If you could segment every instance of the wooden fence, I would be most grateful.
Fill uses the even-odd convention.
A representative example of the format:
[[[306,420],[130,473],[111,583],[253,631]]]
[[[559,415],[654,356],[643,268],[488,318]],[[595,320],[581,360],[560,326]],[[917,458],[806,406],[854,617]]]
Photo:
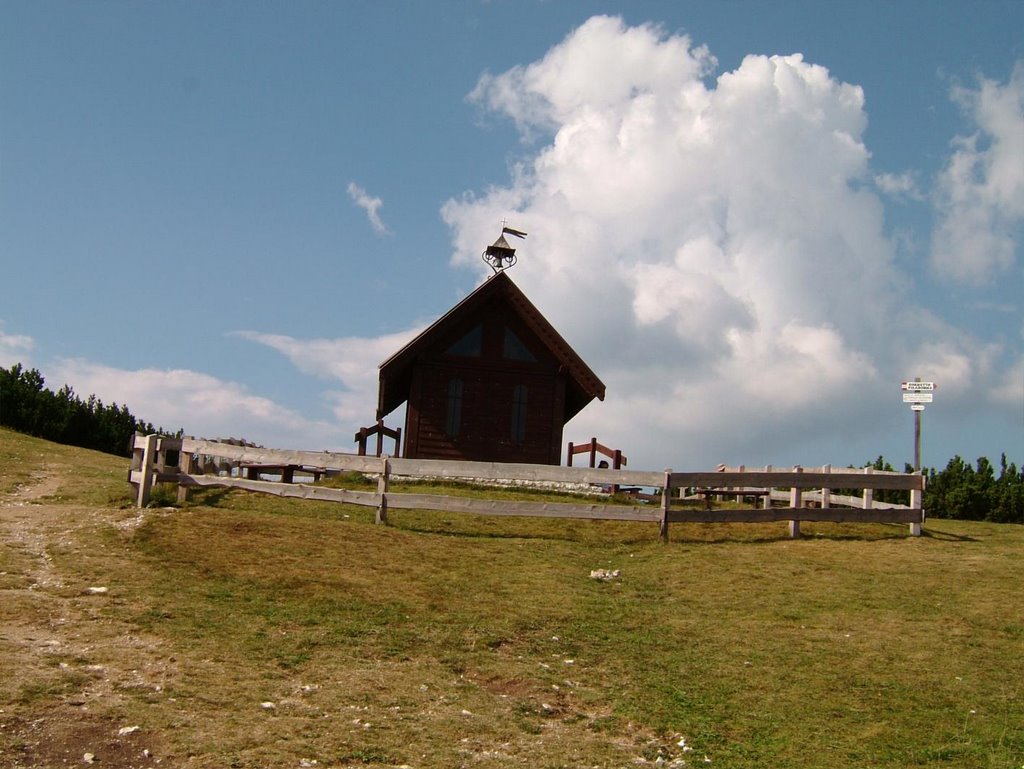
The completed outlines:
[[[908,523],[911,535],[920,535],[924,516],[922,505],[923,475],[848,469],[816,468],[766,469],[726,468],[705,472],[644,471],[543,465],[370,457],[344,453],[279,450],[193,439],[136,435],[129,474],[139,508],[148,504],[154,483],[176,483],[179,502],[184,502],[191,487],[227,487],[290,497],[330,501],[375,507],[377,523],[386,523],[389,509],[410,509],[497,515],[657,522],[661,538],[667,541],[669,524],[684,522],[788,522],[790,535],[797,538],[803,521]],[[395,477],[449,479],[530,484],[567,484],[600,487],[621,486],[656,489],[653,504],[564,503],[494,500],[421,493],[400,493],[389,490]],[[351,471],[377,476],[377,491],[358,491],[294,482],[298,476],[318,477]],[[711,509],[672,507],[683,496],[754,498],[760,505],[741,509]],[[908,490],[909,506],[874,502],[874,490]],[[839,497],[832,489],[863,489],[863,495]],[[262,475],[273,475],[279,480],[263,480]],[[774,499],[785,506],[771,506]]]

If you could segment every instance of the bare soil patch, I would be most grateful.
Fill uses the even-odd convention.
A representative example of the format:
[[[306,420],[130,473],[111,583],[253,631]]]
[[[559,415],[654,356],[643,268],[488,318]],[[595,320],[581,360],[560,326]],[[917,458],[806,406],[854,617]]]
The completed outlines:
[[[159,643],[104,617],[101,604],[110,598],[110,586],[89,583],[88,574],[67,568],[69,564],[86,563],[96,554],[88,552],[90,538],[81,536],[85,531],[116,524],[126,511],[46,503],[64,484],[61,467],[48,467],[0,499],[0,665],[7,670],[0,684],[0,765],[20,769],[95,764],[99,766],[128,769],[157,766],[161,763],[160,741],[133,722],[131,709],[126,707],[124,690],[166,678],[168,663],[159,653]]]

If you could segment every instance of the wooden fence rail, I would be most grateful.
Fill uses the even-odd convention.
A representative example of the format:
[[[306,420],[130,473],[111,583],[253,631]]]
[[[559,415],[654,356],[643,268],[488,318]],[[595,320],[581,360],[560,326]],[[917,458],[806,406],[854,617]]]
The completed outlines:
[[[375,507],[377,523],[386,523],[389,509],[411,509],[498,515],[658,522],[661,538],[667,539],[670,522],[789,522],[790,536],[799,536],[801,521],[908,523],[911,535],[920,535],[924,516],[922,505],[923,475],[847,469],[834,470],[830,467],[748,470],[744,467],[706,472],[647,471],[523,464],[370,457],[344,453],[279,450],[193,439],[136,435],[129,474],[139,508],[148,504],[154,483],[176,483],[179,502],[184,502],[190,487],[226,487],[290,497],[338,502]],[[390,491],[390,484],[397,477],[513,482],[525,484],[570,484],[579,488],[621,486],[657,489],[653,504],[562,503],[496,500]],[[378,476],[377,491],[354,491],[309,484],[261,480],[260,473],[280,475],[282,481],[303,474],[315,477],[352,471]],[[706,509],[672,508],[673,500],[687,493],[761,499],[761,507],[738,509]],[[908,490],[911,503],[906,506],[874,502],[874,490]],[[833,495],[831,489],[863,489],[861,497]],[[788,506],[772,507],[772,501],[788,502]],[[204,473],[204,468],[215,468],[216,474]]]

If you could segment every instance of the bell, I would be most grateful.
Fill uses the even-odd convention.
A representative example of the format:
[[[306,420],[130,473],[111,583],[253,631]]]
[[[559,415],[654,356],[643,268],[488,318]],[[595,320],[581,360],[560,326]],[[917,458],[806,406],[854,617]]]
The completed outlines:
[[[492,244],[487,247],[484,253],[485,260],[496,269],[501,270],[506,266],[510,266],[515,260],[515,249],[510,247],[503,234]],[[504,264],[507,260],[508,265]]]

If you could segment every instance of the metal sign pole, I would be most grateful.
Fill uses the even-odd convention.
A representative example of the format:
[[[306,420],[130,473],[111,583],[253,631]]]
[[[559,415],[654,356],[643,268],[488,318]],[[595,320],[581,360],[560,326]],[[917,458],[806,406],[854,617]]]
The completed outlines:
[[[921,420],[922,410],[914,410],[914,468],[915,472],[920,472],[921,466]]]
[[[920,453],[921,431],[921,410],[914,410],[914,468],[915,472],[920,472]],[[915,377],[915,382],[921,382],[921,377]]]
[[[921,412],[913,412],[913,470],[916,474],[921,472]],[[921,377],[914,377],[913,382],[921,382]]]

